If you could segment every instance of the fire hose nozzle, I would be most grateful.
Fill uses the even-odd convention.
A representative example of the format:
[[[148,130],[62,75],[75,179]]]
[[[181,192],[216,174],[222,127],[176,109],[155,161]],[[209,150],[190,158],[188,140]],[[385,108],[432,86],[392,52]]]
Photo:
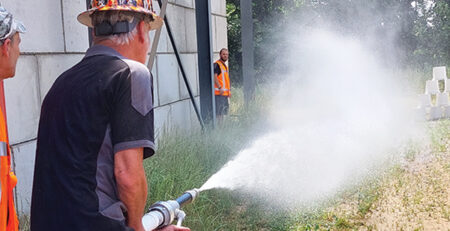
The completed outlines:
[[[194,201],[198,195],[199,194],[199,190],[195,188],[194,189],[186,191],[183,195],[176,199],[176,200],[180,206],[180,207],[187,203],[190,203]]]
[[[193,202],[199,193],[199,189],[193,189],[187,191],[175,200],[163,201],[159,201],[154,204],[149,208],[149,212],[145,214],[142,220],[143,225],[146,231],[154,230],[155,229],[164,227],[172,223],[176,218],[178,221],[178,226],[181,226],[181,223],[185,216],[184,212],[180,210],[182,206],[188,203]]]

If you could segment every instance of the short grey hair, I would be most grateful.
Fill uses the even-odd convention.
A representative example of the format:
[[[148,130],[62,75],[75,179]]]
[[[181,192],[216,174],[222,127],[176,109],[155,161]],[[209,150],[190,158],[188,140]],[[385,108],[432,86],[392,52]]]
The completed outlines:
[[[91,16],[92,23],[94,26],[99,24],[103,22],[107,22],[113,25],[121,21],[128,21],[130,24],[134,20],[149,22],[153,20],[153,16],[130,11],[123,11],[111,10],[109,11],[100,11],[94,12]],[[96,36],[94,39],[94,44],[104,40],[110,40],[117,45],[122,45],[129,44],[130,41],[134,39],[137,33],[137,25],[132,31],[125,33],[103,36]]]

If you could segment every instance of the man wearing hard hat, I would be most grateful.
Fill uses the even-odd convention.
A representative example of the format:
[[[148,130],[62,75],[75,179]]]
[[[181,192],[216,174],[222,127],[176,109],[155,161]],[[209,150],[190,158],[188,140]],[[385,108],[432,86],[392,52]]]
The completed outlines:
[[[82,231],[86,230],[99,231],[118,231],[127,230],[143,231],[142,219],[147,196],[147,183],[142,160],[153,155],[155,148],[154,141],[152,89],[151,75],[144,64],[150,44],[149,31],[163,26],[162,19],[153,13],[151,0],[91,0],[91,9],[78,15],[79,22],[93,29],[94,37],[93,46],[87,50],[85,57],[77,64],[58,77],[43,101],[39,126],[31,208],[31,231]],[[163,230],[188,230],[190,229],[170,226]]]
[[[7,134],[5,114],[4,108],[0,107],[0,183],[1,187],[0,212],[0,230],[11,231],[18,231],[18,221],[14,205],[13,196],[13,189],[17,183],[17,179],[11,169],[11,160]],[[19,45],[21,41],[19,33],[24,33],[27,31],[21,22],[14,19],[13,15],[0,5],[0,80],[12,77],[15,75],[16,66],[20,51]],[[0,83],[1,93],[3,98],[3,83]]]

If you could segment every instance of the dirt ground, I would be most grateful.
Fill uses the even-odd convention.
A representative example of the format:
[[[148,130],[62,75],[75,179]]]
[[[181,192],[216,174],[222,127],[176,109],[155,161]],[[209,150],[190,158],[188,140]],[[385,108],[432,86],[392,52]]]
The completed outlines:
[[[381,195],[380,199],[373,205],[374,209],[368,213],[365,222],[365,226],[372,227],[376,230],[450,230],[450,156],[448,152],[441,155],[433,156],[423,156],[404,166],[404,171],[395,178],[389,180]]]
[[[357,200],[345,202],[330,210],[335,214],[346,219],[351,226],[343,229],[358,230],[423,230],[437,231],[440,230],[446,231],[450,231],[450,152],[447,144],[443,152],[422,151],[409,160],[405,160],[403,164],[396,169],[395,172],[385,179],[378,188],[377,198],[370,207],[370,209],[362,214]]]

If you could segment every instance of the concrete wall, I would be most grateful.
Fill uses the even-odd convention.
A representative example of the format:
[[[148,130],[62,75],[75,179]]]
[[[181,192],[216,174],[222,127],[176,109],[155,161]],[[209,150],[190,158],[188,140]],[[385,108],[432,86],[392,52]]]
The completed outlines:
[[[14,0],[0,0],[3,6],[14,14],[16,18],[24,22],[28,31],[22,38],[21,48],[22,54],[18,61],[16,77],[5,81],[5,95],[9,134],[10,141],[12,148],[13,166],[19,180],[16,189],[16,203],[20,215],[29,213],[37,131],[40,112],[41,102],[57,77],[64,71],[81,60],[88,47],[88,35],[87,29],[76,21],[76,16],[86,8],[86,0],[43,0],[39,1],[27,0],[20,1]],[[155,105],[155,127],[157,137],[163,132],[174,128],[195,129],[199,127],[194,110],[191,103],[165,28],[163,28],[158,47],[158,52],[152,72],[154,76]],[[197,49],[195,15],[195,0],[169,0],[167,15],[192,89],[198,102],[199,89],[197,63]],[[218,51],[223,47],[227,47],[227,40],[226,5],[225,0],[212,0],[212,15],[214,50],[215,56],[218,57]],[[157,6],[155,11],[160,12]]]

